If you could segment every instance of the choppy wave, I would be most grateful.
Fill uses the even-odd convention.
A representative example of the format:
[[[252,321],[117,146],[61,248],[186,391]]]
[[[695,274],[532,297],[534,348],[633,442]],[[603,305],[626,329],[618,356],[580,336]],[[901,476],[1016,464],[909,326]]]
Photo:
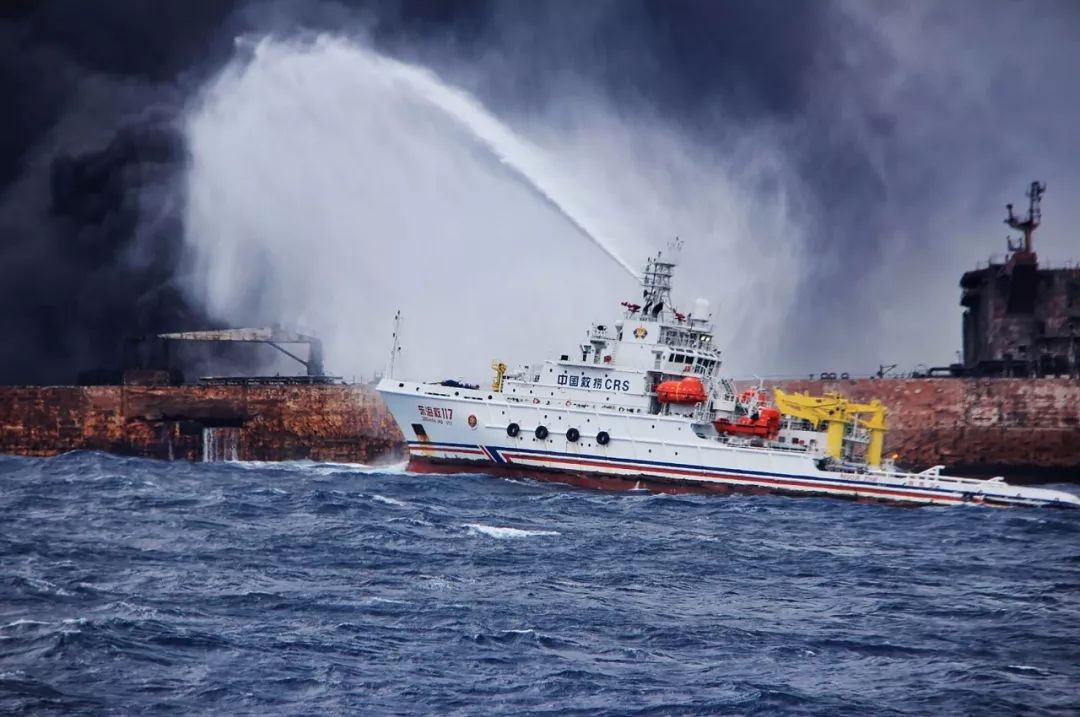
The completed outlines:
[[[383,468],[303,463],[276,465],[173,464],[76,452],[52,459],[0,458],[0,714],[82,713],[321,714],[1065,714],[1080,711],[1075,689],[1080,679],[1080,514],[1039,510],[900,509],[817,499],[606,494],[526,481],[411,475]]]
[[[509,539],[542,536],[557,536],[561,534],[558,531],[550,530],[541,530],[494,526],[479,524],[466,524],[464,527],[475,533],[498,539]]]

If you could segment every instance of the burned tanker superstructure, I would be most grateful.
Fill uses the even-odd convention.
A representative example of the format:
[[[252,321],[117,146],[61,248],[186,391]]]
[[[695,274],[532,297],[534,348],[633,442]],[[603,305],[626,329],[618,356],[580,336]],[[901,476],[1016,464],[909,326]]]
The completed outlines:
[[[1008,256],[1002,261],[991,260],[987,266],[965,273],[961,279],[963,315],[963,374],[978,376],[1028,377],[1062,376],[1080,377],[1080,268],[1040,268],[1032,237],[1041,220],[1040,201],[1046,185],[1033,181],[1028,191],[1029,205],[1027,215],[1022,219],[1014,215],[1012,204],[1007,205],[1006,225],[1022,234],[1018,241],[1008,240]]]

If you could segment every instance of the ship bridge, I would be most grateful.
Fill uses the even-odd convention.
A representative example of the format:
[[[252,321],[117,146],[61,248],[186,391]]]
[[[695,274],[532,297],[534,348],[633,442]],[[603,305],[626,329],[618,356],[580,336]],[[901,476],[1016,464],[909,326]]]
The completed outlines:
[[[734,387],[720,376],[721,353],[714,345],[708,301],[697,299],[693,313],[684,313],[676,309],[671,299],[671,285],[675,260],[659,253],[648,261],[641,279],[643,304],[623,301],[623,316],[613,322],[592,324],[576,352],[508,372],[500,362],[494,362],[497,374],[493,387],[510,401],[550,406],[598,407],[619,412],[658,414],[679,413],[699,417],[704,423],[714,410],[731,411],[734,406]],[[658,389],[662,383],[697,378],[696,391],[707,397],[697,401],[659,400]]]
[[[661,374],[696,374],[703,377],[714,376],[721,363],[720,353],[713,344],[713,329],[707,301],[699,298],[692,313],[683,313],[675,308],[671,298],[673,270],[676,264],[672,257],[659,253],[649,260],[642,275],[643,303],[623,302],[624,316],[615,325],[615,337],[610,337],[606,332],[595,337],[602,342],[614,338],[613,354],[618,363]],[[682,246],[676,241],[671,250],[673,255]]]

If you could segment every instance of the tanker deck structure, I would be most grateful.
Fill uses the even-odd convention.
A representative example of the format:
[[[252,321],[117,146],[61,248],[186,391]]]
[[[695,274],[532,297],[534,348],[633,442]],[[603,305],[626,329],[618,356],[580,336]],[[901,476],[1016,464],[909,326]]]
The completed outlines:
[[[1007,242],[1008,254],[1004,259],[991,259],[985,267],[966,272],[961,280],[963,315],[963,362],[956,373],[975,376],[1036,378],[1051,377],[1080,378],[1080,267],[1040,268],[1032,236],[1041,223],[1041,198],[1046,186],[1038,182],[1032,182],[1027,193],[1029,204],[1027,215],[1022,219],[1014,215],[1013,205],[1007,205],[1006,225],[1022,234],[1017,240]]]

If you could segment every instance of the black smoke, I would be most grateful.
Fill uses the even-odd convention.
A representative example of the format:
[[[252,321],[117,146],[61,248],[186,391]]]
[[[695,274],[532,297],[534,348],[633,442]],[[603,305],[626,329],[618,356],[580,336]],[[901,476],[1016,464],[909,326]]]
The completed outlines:
[[[1064,199],[1077,175],[1059,159],[1078,153],[1075,125],[1080,108],[1074,77],[1078,55],[1067,38],[1080,36],[1080,12],[1072,2],[1048,0],[1026,7],[1007,2],[865,3],[715,2],[711,0],[557,0],[517,3],[473,0],[279,1],[9,0],[0,9],[0,155],[0,382],[65,382],[94,369],[116,370],[132,362],[130,344],[141,335],[211,325],[215,322],[183,290],[179,183],[186,152],[177,124],[186,102],[233,54],[234,39],[247,32],[297,33],[313,30],[362,31],[385,50],[421,61],[452,56],[482,77],[458,77],[497,112],[519,114],[565,100],[568,86],[599,93],[629,114],[643,110],[701,142],[722,147],[750,127],[774,127],[817,208],[813,250],[819,260],[796,278],[806,312],[792,321],[791,344],[809,371],[828,369],[855,326],[871,323],[898,295],[881,289],[882,265],[892,262],[909,277],[955,286],[954,269],[931,244],[976,226],[966,220],[987,213],[986,229],[997,227],[996,208],[1039,172]],[[993,236],[969,242],[972,263],[994,249]],[[928,345],[929,360],[952,354],[947,338]]]
[[[214,45],[229,9],[211,1],[157,4],[111,0],[92,3],[58,1],[5,3],[0,25],[0,95],[7,110],[0,117],[0,234],[4,238],[0,276],[0,380],[7,382],[73,382],[82,374],[108,378],[132,360],[132,343],[141,335],[206,323],[207,317],[185,299],[176,282],[181,236],[174,188],[185,159],[184,143],[173,122],[187,92],[196,88],[200,77],[224,57],[228,45]]]

